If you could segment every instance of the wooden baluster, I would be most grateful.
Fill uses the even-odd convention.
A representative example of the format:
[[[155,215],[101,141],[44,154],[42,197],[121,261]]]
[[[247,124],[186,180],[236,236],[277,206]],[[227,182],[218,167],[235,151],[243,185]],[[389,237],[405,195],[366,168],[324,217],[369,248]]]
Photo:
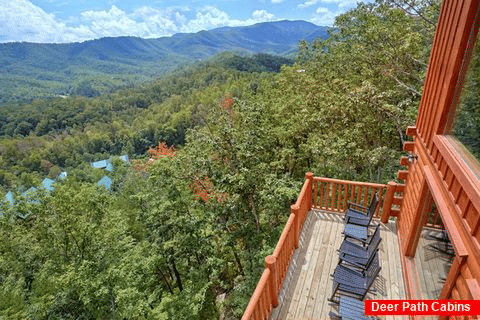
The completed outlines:
[[[343,202],[343,210],[344,212],[347,208],[347,204],[349,197],[349,190],[350,192],[349,187],[350,187],[349,184],[345,184],[345,190]]]
[[[369,188],[368,186],[364,186],[363,189],[363,204],[362,204],[365,208],[368,204],[369,198],[368,193],[369,195]]]
[[[318,184],[318,180],[314,180],[314,208],[317,208],[317,200]]]
[[[256,319],[254,320],[261,319],[261,314],[259,308],[258,304],[254,311],[254,317],[252,318]]]
[[[319,200],[319,208],[321,209],[325,208],[323,207],[324,191],[324,185],[323,181],[320,181],[320,185]]]
[[[264,311],[262,298],[260,295],[258,302],[259,318],[259,319],[263,320],[264,318]]]
[[[323,208],[326,210],[328,206],[329,189],[329,182],[324,181],[324,193],[323,195],[324,199]]]
[[[383,195],[384,187],[382,187],[378,189],[378,199],[379,199],[375,214],[375,217],[379,217],[380,210],[383,198]]]
[[[361,202],[361,195],[363,191],[361,190],[363,190],[361,185],[359,185],[357,191],[357,198],[355,202],[355,203],[360,204]]]
[[[327,206],[326,201],[328,189],[328,184],[326,182],[322,182],[322,208],[324,208],[324,210]]]
[[[337,192],[338,195],[337,200],[337,209],[339,212],[342,211],[343,207],[341,203],[344,188],[344,184],[339,184],[339,190]]]
[[[378,193],[378,188],[376,187],[372,187],[371,189],[372,193],[371,191],[371,196],[369,197],[370,201],[368,204],[369,207],[370,205],[370,203],[373,198],[373,196],[377,191]],[[375,209],[376,210],[378,209],[378,205]],[[376,211],[374,214],[375,217],[376,213]]]
[[[268,320],[270,311],[272,307],[270,297],[271,299],[270,293],[271,293],[268,286],[266,286],[265,289],[265,293],[263,296],[263,302],[265,307],[264,312],[264,316],[266,320]]]
[[[328,182],[326,185],[328,186],[326,190],[327,190],[326,195],[326,201],[325,206],[327,209],[331,209],[331,197],[333,186],[332,182]]]
[[[336,188],[337,184],[336,183],[332,183],[332,189],[330,206],[332,211],[335,211],[335,206],[336,192]]]
[[[335,197],[335,207],[338,212],[342,211],[341,210],[339,199],[339,195],[340,197],[342,193],[342,185],[343,184],[339,183],[337,185]]]
[[[264,287],[264,292],[263,291],[260,297],[259,302],[261,317],[262,320],[265,319],[267,319],[267,314],[266,316],[267,311],[267,307],[265,299],[265,294],[263,294],[267,289],[267,286]]]

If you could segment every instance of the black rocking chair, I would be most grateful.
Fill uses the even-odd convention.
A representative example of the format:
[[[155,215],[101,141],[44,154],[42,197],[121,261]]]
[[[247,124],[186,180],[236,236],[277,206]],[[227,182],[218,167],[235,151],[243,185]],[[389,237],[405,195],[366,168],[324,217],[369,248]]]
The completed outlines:
[[[333,275],[333,291],[331,296],[328,300],[337,304],[339,299],[335,300],[334,298],[336,294],[341,292],[343,294],[363,301],[370,289],[381,269],[379,262],[378,255],[376,255],[369,267],[364,273],[353,270],[343,265],[337,265],[337,266]]]
[[[353,224],[363,226],[369,226],[378,206],[379,200],[377,192],[375,192],[368,208],[362,206],[356,203],[348,202],[348,207],[344,219],[346,224]]]
[[[348,240],[344,240],[339,250],[339,264],[345,263],[359,269],[363,274],[369,268],[375,257],[378,253],[378,247],[381,241],[380,232],[380,224],[378,224],[369,242],[364,246],[354,243]]]

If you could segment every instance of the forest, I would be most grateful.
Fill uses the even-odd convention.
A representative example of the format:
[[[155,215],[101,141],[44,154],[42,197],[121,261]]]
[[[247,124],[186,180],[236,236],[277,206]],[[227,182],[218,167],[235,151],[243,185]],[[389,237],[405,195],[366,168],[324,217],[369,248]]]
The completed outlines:
[[[407,126],[414,126],[440,4],[434,1],[399,2],[379,0],[371,4],[359,3],[357,7],[338,17],[328,39],[300,43],[296,61],[264,54],[248,57],[225,53],[182,69],[151,82],[107,94],[36,100],[28,104],[3,106],[0,110],[0,200],[9,191],[15,191],[15,204],[1,203],[0,235],[0,318],[13,319],[240,319],[263,269],[265,256],[271,254],[288,217],[290,205],[296,200],[307,170],[324,177],[384,183],[395,179]],[[34,202],[20,194],[46,177],[55,179],[61,171],[68,171],[68,178],[55,184],[54,192],[42,192]],[[109,191],[95,182],[105,173],[90,166],[90,161],[113,158],[112,187]],[[117,158],[126,153],[132,159],[129,165]]]
[[[7,103],[16,104],[30,102],[34,99],[49,98],[62,96],[81,95],[89,97],[111,93],[123,88],[130,88],[151,81],[172,71],[192,65],[196,62],[207,59],[221,52],[233,51],[238,55],[246,56],[255,53],[267,53],[292,58],[298,50],[297,44],[300,39],[312,40],[320,37],[326,40],[328,27],[322,27],[306,21],[290,21],[285,20],[257,23],[249,26],[225,27],[193,33],[177,33],[172,36],[149,39],[129,36],[117,37],[106,37],[89,41],[58,44],[18,42],[0,43],[0,106]]]

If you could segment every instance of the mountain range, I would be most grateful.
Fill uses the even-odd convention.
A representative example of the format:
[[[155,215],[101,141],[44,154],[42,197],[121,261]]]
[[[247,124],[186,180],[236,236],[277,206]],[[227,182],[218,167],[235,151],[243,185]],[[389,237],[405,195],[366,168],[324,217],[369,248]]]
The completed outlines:
[[[99,92],[107,92],[123,86],[131,86],[140,82],[156,78],[160,75],[179,66],[189,64],[199,60],[206,59],[220,52],[231,51],[241,54],[258,53],[266,53],[291,57],[296,51],[300,40],[311,41],[318,38],[326,39],[328,35],[328,27],[321,27],[305,21],[278,21],[261,23],[244,27],[225,27],[194,33],[182,33],[155,39],[146,39],[134,37],[116,37],[104,38],[77,43],[59,44],[17,43],[0,43],[0,102],[16,101],[70,94],[75,87],[89,85]]]

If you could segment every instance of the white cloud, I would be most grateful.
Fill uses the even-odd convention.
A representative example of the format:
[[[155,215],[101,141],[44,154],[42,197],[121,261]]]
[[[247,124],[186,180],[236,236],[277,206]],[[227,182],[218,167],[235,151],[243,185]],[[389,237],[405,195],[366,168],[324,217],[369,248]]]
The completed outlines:
[[[7,0],[0,0],[0,37],[2,42],[16,41],[35,42],[64,42],[79,41],[91,38],[95,35],[89,29],[83,26],[77,27],[68,27],[62,22],[57,20],[55,16],[47,13],[27,0],[17,0],[13,1]]]
[[[315,12],[315,16],[309,21],[311,22],[318,25],[325,26],[332,26],[335,20],[335,17],[341,13],[339,12],[333,12],[329,9],[324,7],[318,7]]]
[[[309,0],[297,6],[300,8],[307,8],[311,6],[315,5],[318,3],[332,4],[337,4],[338,8],[351,8],[355,6],[357,4],[358,0]]]
[[[298,7],[302,8],[306,8],[314,5],[318,3],[321,0],[309,0],[302,4],[299,4]]]
[[[89,10],[82,13],[80,19],[74,17],[64,21],[60,21],[52,14],[47,13],[27,0],[0,0],[0,42],[20,41],[41,42],[73,42],[109,36],[135,36],[147,38],[154,38],[173,35],[178,32],[195,32],[225,26],[243,26],[261,22],[277,20],[274,15],[264,10],[255,10],[249,18],[242,20],[232,19],[228,13],[213,6],[206,6],[197,10],[195,17],[189,20],[184,14],[189,11],[189,7],[174,7],[159,9],[145,6],[141,7],[130,13],[124,11],[113,4],[109,10]],[[70,27],[65,23],[75,23],[76,27]]]
[[[90,23],[90,29],[98,36],[118,36],[131,35],[140,36],[146,34],[147,30],[145,24],[139,23],[129,17],[125,12],[113,5],[109,11],[86,11],[82,13],[82,17]]]
[[[183,13],[190,10],[187,8],[175,8],[159,9],[148,7],[143,7],[136,9],[131,16],[143,22],[148,33],[145,37],[158,37],[171,35],[180,31],[179,27],[187,23],[187,19]]]
[[[357,3],[357,0],[321,0],[322,3],[333,3],[338,5],[338,8],[350,8],[354,7]]]
[[[270,21],[275,19],[275,16],[271,13],[266,12],[268,11],[262,10],[255,10],[252,14],[253,19],[255,19],[259,21]]]
[[[274,4],[281,3],[285,0],[272,0],[270,1]]]
[[[194,32],[202,30],[206,30],[223,26],[232,26],[230,27],[251,25],[257,23],[276,20],[274,15],[264,10],[256,10],[252,13],[252,17],[244,20],[232,19],[226,12],[222,11],[215,7],[211,6],[207,6],[197,12],[195,19],[191,20],[182,27],[182,32]]]
[[[211,6],[207,6],[197,11],[195,19],[191,20],[182,27],[183,32],[189,32],[209,29],[218,27],[222,26],[226,26],[230,25],[233,21],[230,16],[226,12],[222,11],[215,7]]]

